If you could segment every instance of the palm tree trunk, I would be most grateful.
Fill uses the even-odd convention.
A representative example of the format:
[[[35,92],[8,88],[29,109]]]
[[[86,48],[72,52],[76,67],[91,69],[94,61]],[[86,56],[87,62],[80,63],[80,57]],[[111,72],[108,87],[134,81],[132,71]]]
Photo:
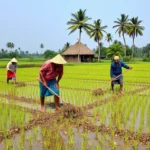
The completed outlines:
[[[124,54],[126,57],[126,41],[124,36],[124,32],[123,34],[124,46]]]
[[[98,39],[98,62],[100,62],[100,44]]]
[[[80,44],[81,38],[81,33],[82,31],[80,27],[79,32],[79,44]],[[80,61],[80,45],[79,46],[78,59],[78,64]]]
[[[132,51],[132,59],[134,56],[134,38],[133,36],[133,40]]]

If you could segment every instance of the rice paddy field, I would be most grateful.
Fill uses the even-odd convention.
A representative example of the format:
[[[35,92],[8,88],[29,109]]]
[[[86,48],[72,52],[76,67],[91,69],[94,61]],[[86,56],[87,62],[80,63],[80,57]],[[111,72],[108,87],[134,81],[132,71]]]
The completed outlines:
[[[70,117],[65,117],[63,113],[54,110],[53,97],[47,97],[45,101],[46,113],[40,112],[39,85],[37,80],[39,69],[39,67],[22,68],[18,68],[17,73],[17,82],[25,82],[25,86],[20,86],[14,87],[12,82],[9,84],[6,83],[6,69],[2,67],[6,64],[6,61],[0,61],[0,150],[149,150],[150,148],[150,63],[136,62],[128,64],[134,68],[128,71],[123,68],[124,76],[124,95],[119,95],[119,85],[116,85],[114,93],[110,93],[110,62],[83,64],[70,64],[64,66],[64,75],[60,83],[60,96],[62,99],[76,107],[83,112],[82,115],[78,115],[76,118]],[[99,88],[103,91],[100,95],[94,95],[92,91]],[[42,61],[36,62],[34,63],[42,66]],[[20,60],[19,64],[24,64],[27,63]],[[61,110],[64,104],[61,100]]]

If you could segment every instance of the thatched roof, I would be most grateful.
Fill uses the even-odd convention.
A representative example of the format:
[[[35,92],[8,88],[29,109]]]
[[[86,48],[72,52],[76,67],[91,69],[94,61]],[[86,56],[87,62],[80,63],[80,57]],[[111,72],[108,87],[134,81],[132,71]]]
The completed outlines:
[[[76,43],[65,51],[62,55],[79,55],[77,54],[82,55],[95,55],[95,53],[82,43],[78,41],[77,43]]]

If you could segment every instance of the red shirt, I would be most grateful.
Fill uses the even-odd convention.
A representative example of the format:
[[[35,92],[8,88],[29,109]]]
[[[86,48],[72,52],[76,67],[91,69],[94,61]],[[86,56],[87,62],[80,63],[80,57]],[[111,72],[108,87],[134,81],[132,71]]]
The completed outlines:
[[[43,76],[46,81],[48,81],[57,77],[58,76],[63,75],[63,65],[51,63],[49,59],[48,61],[45,62],[40,69],[40,72],[42,72]]]

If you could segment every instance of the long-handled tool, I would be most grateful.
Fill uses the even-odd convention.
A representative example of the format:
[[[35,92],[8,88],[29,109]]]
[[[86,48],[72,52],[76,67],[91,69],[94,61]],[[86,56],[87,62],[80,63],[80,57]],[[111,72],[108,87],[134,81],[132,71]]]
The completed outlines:
[[[103,95],[104,93],[104,91],[100,88],[93,90],[93,95],[97,95],[95,96],[99,95]],[[110,82],[117,80],[121,75],[122,77],[122,72],[121,74],[117,76],[109,81]],[[125,74],[128,70],[124,72]]]
[[[65,117],[67,117],[71,116],[75,118],[76,117],[79,115],[80,115],[84,112],[81,111],[79,105],[78,107],[72,104],[68,103],[65,101],[56,93],[50,88],[47,86],[46,87],[49,91],[55,95],[61,100],[62,100],[62,102],[66,104],[64,107],[63,112]],[[43,83],[38,77],[38,81],[40,81],[43,85]]]
[[[56,96],[61,100],[62,100],[63,103],[68,103],[65,101],[56,93],[50,88],[47,86],[46,87],[47,89]],[[43,83],[38,77],[37,80],[41,82],[43,85]]]
[[[122,73],[121,74],[112,79],[111,78],[111,82],[117,80],[120,76],[124,75]],[[129,69],[127,69],[124,73],[128,72]]]

